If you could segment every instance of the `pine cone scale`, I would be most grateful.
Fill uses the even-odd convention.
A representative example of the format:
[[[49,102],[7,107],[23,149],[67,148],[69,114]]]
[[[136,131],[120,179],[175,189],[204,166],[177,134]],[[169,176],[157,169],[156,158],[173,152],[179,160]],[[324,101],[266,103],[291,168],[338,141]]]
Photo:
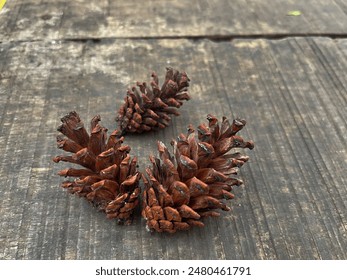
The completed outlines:
[[[190,207],[187,205],[181,205],[181,206],[177,208],[177,209],[179,213],[182,218],[193,219],[200,219],[201,216],[195,211]]]
[[[204,182],[195,177],[193,177],[186,182],[188,187],[190,191],[190,196],[193,197],[199,196],[205,194],[207,194],[209,191],[209,186]]]
[[[65,116],[61,119],[62,123],[58,128],[57,130],[78,144],[83,147],[85,147],[88,145],[89,137],[88,133],[85,129],[83,124],[80,119],[77,113],[73,111],[74,112],[70,112],[67,116]]]

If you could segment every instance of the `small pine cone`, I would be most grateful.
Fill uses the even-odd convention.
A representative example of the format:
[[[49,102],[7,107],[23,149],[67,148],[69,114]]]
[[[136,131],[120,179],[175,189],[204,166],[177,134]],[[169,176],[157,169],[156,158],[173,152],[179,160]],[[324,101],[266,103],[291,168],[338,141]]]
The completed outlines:
[[[137,169],[137,157],[131,158],[129,154],[130,147],[122,144],[125,137],[120,137],[120,133],[116,130],[107,138],[107,129],[103,127],[99,124],[100,116],[95,116],[91,122],[91,134],[89,135],[80,119],[79,115],[75,112],[71,112],[61,119],[62,123],[58,128],[59,133],[60,132],[67,137],[60,135],[57,138],[57,147],[73,154],[56,156],[52,161],[57,162],[64,161],[80,165],[84,168],[68,168],[60,171],[58,174],[65,177],[75,177],[75,180],[64,181],[61,186],[70,192],[86,199],[94,206],[98,209],[105,212],[108,218],[116,218],[120,223],[131,224],[133,211],[139,203],[139,199],[140,189],[138,185],[141,176]]]
[[[119,110],[117,120],[119,127],[122,132],[139,133],[155,130],[167,127],[171,119],[170,115],[179,115],[177,108],[181,107],[183,103],[183,100],[189,100],[188,89],[190,80],[185,72],[180,72],[171,68],[167,68],[165,81],[160,89],[159,84],[157,73],[152,73],[152,80],[149,87],[145,82],[137,82],[137,84],[127,91],[127,95],[124,100],[125,101]]]
[[[229,212],[230,208],[222,200],[235,197],[231,192],[233,186],[242,184],[241,180],[236,177],[238,170],[250,157],[242,155],[238,152],[228,153],[232,148],[246,148],[253,149],[254,145],[252,141],[246,142],[239,136],[234,135],[247,123],[243,120],[235,119],[231,125],[224,116],[221,125],[214,116],[208,115],[209,125],[201,124],[198,128],[198,140],[195,136],[195,132],[192,126],[189,126],[187,135],[181,134],[176,141],[171,142],[174,152],[172,156],[163,142],[158,142],[159,158],[149,157],[153,167],[146,169],[147,175],[142,174],[145,186],[142,203],[142,215],[147,221],[147,227],[158,232],[168,232],[172,233],[178,230],[186,230],[193,226],[205,226],[200,218],[208,216],[219,216],[218,208]]]

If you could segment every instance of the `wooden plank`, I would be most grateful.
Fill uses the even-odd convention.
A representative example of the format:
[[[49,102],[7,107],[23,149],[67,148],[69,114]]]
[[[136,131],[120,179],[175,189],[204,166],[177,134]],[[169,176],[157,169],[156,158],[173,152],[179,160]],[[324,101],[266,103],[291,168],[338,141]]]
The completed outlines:
[[[66,1],[14,0],[8,2],[0,15],[0,41],[51,40],[70,39],[107,38],[190,37],[208,37],[212,38],[250,36],[284,36],[289,34],[304,35],[346,35],[347,17],[345,11],[346,6],[343,1],[327,0],[309,0],[305,1],[289,0],[275,0],[271,1],[253,0],[249,1],[241,0],[232,1],[224,0],[208,1],[204,0],[162,1],[155,0],[147,1],[124,0],[120,1]],[[301,11],[301,16],[288,16],[288,12],[295,10]]]
[[[346,245],[347,217],[346,163],[347,153],[346,97],[347,79],[344,74],[347,64],[347,40],[335,40],[319,38],[292,38],[283,40],[238,40],[216,43],[206,40],[125,40],[38,42],[7,42],[0,45],[1,84],[0,89],[0,176],[1,180],[0,197],[0,259],[347,259]],[[224,212],[220,218],[207,219],[205,228],[198,228],[172,235],[151,234],[146,231],[144,219],[137,217],[132,226],[118,226],[81,199],[68,194],[58,186],[62,179],[55,174],[67,165],[52,163],[52,157],[60,153],[55,144],[56,128],[59,124],[59,118],[71,110],[77,110],[86,123],[96,114],[101,114],[102,124],[111,130],[115,128],[115,112],[121,104],[126,88],[137,80],[148,80],[152,70],[157,71],[162,80],[164,69],[169,65],[186,70],[191,78],[191,99],[181,109],[181,116],[176,118],[168,129],[140,136],[131,134],[125,139],[138,157],[141,171],[149,164],[148,155],[155,152],[157,139],[167,143],[180,132],[184,132],[188,122],[197,125],[204,121],[207,113],[244,118],[249,122],[240,135],[255,141],[256,149],[246,152],[252,158],[239,174],[245,182],[245,186],[235,189],[236,198],[229,202],[233,212]]]

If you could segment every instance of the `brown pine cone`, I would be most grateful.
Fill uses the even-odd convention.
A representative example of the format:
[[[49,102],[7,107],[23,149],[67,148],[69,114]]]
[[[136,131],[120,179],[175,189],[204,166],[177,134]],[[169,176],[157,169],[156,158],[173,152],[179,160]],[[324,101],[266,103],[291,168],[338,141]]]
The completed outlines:
[[[176,141],[171,142],[174,152],[172,157],[167,148],[162,142],[158,142],[158,147],[160,158],[150,157],[152,167],[146,169],[147,176],[142,175],[146,187],[143,193],[142,215],[147,221],[147,227],[158,232],[168,232],[172,233],[178,230],[186,230],[193,226],[205,226],[200,218],[208,216],[219,216],[218,208],[229,212],[230,208],[223,202],[223,199],[231,199],[235,196],[230,192],[233,186],[242,184],[242,181],[235,176],[238,170],[250,157],[242,155],[238,152],[228,153],[232,148],[245,148],[254,149],[253,141],[246,142],[239,136],[234,135],[247,123],[243,120],[235,119],[231,125],[224,116],[221,125],[214,116],[208,114],[209,125],[201,124],[198,128],[198,139],[196,139],[193,127],[189,126],[187,135],[181,134]]]
[[[137,157],[131,159],[129,153],[130,147],[126,145],[122,145],[124,139],[117,130],[112,133],[107,140],[107,129],[103,127],[99,124],[100,116],[95,116],[91,122],[91,134],[89,135],[80,119],[79,115],[75,112],[71,112],[61,119],[62,123],[58,128],[58,131],[65,135],[67,139],[60,134],[57,138],[57,147],[73,154],[56,156],[52,161],[57,162],[64,161],[80,165],[84,168],[69,168],[62,170],[58,173],[60,176],[71,177],[77,177],[72,181],[65,181],[60,185],[69,191],[69,192],[85,198],[94,206],[100,210],[105,212],[108,218],[116,218],[120,223],[131,224],[133,211],[139,203],[139,199],[140,189],[138,185],[141,176],[137,169]]]
[[[167,127],[171,119],[170,115],[179,115],[178,108],[183,104],[183,100],[189,100],[188,89],[190,80],[185,72],[180,72],[171,68],[167,68],[165,81],[160,89],[159,84],[157,73],[152,73],[152,80],[149,87],[145,82],[137,82],[137,84],[127,91],[127,95],[124,100],[125,101],[119,110],[117,120],[119,127],[122,132],[140,133]]]

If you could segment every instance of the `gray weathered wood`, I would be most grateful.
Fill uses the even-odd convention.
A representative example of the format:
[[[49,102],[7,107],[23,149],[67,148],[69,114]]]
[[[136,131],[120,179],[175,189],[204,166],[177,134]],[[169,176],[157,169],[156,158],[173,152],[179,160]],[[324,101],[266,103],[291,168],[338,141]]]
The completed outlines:
[[[208,37],[213,38],[247,36],[283,36],[288,34],[305,35],[342,35],[346,33],[347,19],[345,2],[340,0],[308,0],[304,1],[288,0],[273,0],[269,1],[257,0],[207,0],[195,0],[167,1],[154,0],[148,1],[125,0],[109,1],[105,0],[93,1],[78,1],[52,0],[48,1],[32,0],[13,0],[8,2],[0,15],[0,41],[46,40],[100,38],[137,38],[160,37]],[[298,16],[288,16],[288,11],[299,10],[302,14]]]
[[[141,40],[65,41],[3,42],[0,46],[0,186],[0,259],[347,259],[347,210],[347,129],[346,94],[347,40],[335,40],[320,38],[292,38],[283,40],[237,40],[217,43],[206,40]],[[198,228],[172,235],[147,233],[143,219],[136,218],[133,225],[127,227],[118,225],[93,209],[83,200],[66,193],[58,184],[63,180],[55,174],[67,164],[54,164],[51,158],[62,152],[55,147],[56,128],[59,124],[59,118],[71,110],[77,110],[86,123],[96,114],[101,114],[102,124],[111,130],[115,128],[115,112],[120,105],[127,86],[138,80],[148,80],[151,70],[157,71],[162,79],[167,64],[185,70],[191,78],[191,99],[181,109],[181,116],[174,119],[172,125],[165,130],[139,136],[130,135],[125,139],[138,157],[141,171],[149,164],[147,155],[155,152],[155,140],[161,140],[167,143],[190,123],[197,125],[205,119],[207,113],[245,118],[248,123],[240,135],[255,141],[256,149],[245,152],[252,158],[242,169],[240,174],[246,185],[235,189],[236,198],[229,202],[233,212],[223,212],[220,218],[207,219],[205,228]]]

